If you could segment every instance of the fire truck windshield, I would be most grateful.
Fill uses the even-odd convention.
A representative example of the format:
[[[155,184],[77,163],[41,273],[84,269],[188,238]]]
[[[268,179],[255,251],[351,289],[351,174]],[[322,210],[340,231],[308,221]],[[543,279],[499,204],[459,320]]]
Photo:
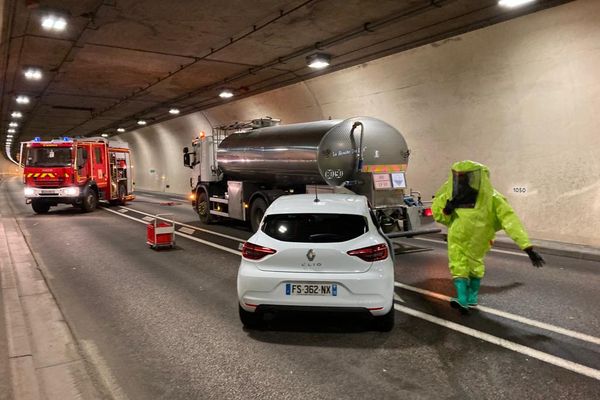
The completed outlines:
[[[60,167],[71,166],[72,164],[71,147],[32,147],[27,149],[26,166],[33,167]]]

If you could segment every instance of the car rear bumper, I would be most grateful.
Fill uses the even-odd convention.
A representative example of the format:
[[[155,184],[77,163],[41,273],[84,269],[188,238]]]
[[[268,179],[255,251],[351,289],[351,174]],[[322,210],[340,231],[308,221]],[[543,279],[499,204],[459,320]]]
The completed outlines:
[[[394,282],[393,266],[390,259],[383,263],[376,263],[368,272],[354,273],[299,273],[262,271],[256,268],[255,264],[242,260],[238,275],[237,285],[239,303],[244,310],[252,312],[258,309],[295,307],[320,309],[327,307],[339,309],[360,309],[367,310],[374,316],[386,314],[391,308],[393,304]],[[286,295],[286,283],[302,283],[337,284],[336,296],[314,296]]]

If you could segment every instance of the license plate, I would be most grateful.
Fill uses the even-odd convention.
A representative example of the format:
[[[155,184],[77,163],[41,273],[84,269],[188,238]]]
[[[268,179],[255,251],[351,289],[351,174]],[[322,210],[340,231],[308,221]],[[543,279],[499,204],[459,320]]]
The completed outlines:
[[[56,191],[52,191],[42,190],[41,193],[43,195],[56,195],[57,193]]]
[[[285,286],[285,291],[286,295],[292,295],[327,296],[337,296],[337,284],[331,284],[311,283],[307,284],[293,283],[287,283]]]

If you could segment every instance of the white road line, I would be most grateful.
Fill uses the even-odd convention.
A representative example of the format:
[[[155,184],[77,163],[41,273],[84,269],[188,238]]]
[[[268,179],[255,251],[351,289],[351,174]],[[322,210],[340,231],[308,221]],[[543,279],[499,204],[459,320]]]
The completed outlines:
[[[184,202],[186,201],[185,199],[169,198],[168,198],[169,200],[174,201],[180,202]]]
[[[502,250],[493,248],[489,250],[492,252],[507,254],[523,257],[528,257],[527,253]],[[439,240],[424,238],[413,238],[417,240],[418,240],[431,242],[445,245],[447,243],[444,241]]]
[[[177,230],[179,231],[189,235],[193,235],[195,232],[195,230],[190,228],[185,227],[181,227],[181,228]],[[147,218],[146,216],[145,218]]]
[[[192,229],[197,230],[218,236],[237,241],[242,242],[246,242],[246,239],[231,236],[217,232],[190,225],[188,224],[177,222],[178,225],[187,227]],[[131,211],[133,211],[147,216],[154,217],[153,215],[142,211],[131,208],[124,207]]]
[[[145,216],[141,219],[148,222],[154,221],[154,218],[147,216]]]
[[[175,232],[175,234],[197,242],[231,253],[237,255],[241,256],[241,252],[220,245],[204,240],[179,232]],[[141,223],[146,224],[146,222],[140,219],[119,213],[119,212],[112,210],[108,208],[103,208],[103,210],[122,216]]]
[[[508,340],[497,337],[438,317],[409,308],[399,304],[394,304],[394,308],[398,311],[412,316],[473,337],[479,339],[542,361],[571,371],[600,381],[600,370],[589,367],[557,357]]]
[[[129,210],[128,209],[120,208],[118,211],[121,213],[127,213]]]
[[[600,345],[600,338],[578,332],[543,322],[534,320],[510,313],[479,305],[477,308],[479,311],[484,312],[515,321],[524,324],[532,326],[559,334],[597,345]],[[450,301],[451,297],[438,293],[404,284],[399,282],[395,282],[395,286],[414,292],[445,301]]]
[[[539,360],[574,372],[600,381],[600,371],[586,366],[563,359],[495,336],[449,321],[395,303],[394,308],[398,311],[456,331],[522,354],[526,355]],[[232,253],[241,256],[241,252],[234,250],[178,232],[176,234],[194,241]],[[145,224],[145,221],[123,214],[107,208],[102,208],[105,210],[129,219]],[[395,281],[396,286],[403,285],[399,287],[408,286]],[[435,293],[437,296],[449,297]]]

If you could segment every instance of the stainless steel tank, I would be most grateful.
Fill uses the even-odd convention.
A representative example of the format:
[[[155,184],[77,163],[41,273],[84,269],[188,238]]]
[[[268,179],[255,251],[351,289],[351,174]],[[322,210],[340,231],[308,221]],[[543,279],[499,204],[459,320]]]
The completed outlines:
[[[403,136],[399,131],[381,120],[369,117],[355,117],[344,120],[328,120],[286,125],[256,129],[248,132],[228,135],[220,144],[217,153],[218,166],[229,179],[250,180],[267,183],[291,185],[312,184],[328,184],[334,186],[356,179],[361,135],[360,126],[351,133],[354,122],[363,123],[362,151],[363,165],[406,165],[408,161],[408,148]]]

